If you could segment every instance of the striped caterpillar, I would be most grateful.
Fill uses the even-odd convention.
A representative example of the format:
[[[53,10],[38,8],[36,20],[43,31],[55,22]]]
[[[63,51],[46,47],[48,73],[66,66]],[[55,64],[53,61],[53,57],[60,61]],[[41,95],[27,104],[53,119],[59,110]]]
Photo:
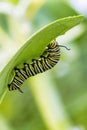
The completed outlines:
[[[45,71],[50,69],[55,66],[58,62],[60,58],[60,47],[64,47],[69,50],[67,47],[60,45],[59,46],[56,40],[53,40],[46,48],[44,52],[40,57],[38,60],[34,59],[32,61],[30,64],[26,63],[24,63],[24,67],[19,69],[19,68],[14,67],[16,68],[14,68],[15,72],[15,74],[10,84],[8,84],[8,88],[10,91],[18,89],[22,94],[23,92],[20,88],[24,81],[30,77],[33,76],[37,75],[36,74],[45,72]],[[43,54],[46,53],[46,56]]]

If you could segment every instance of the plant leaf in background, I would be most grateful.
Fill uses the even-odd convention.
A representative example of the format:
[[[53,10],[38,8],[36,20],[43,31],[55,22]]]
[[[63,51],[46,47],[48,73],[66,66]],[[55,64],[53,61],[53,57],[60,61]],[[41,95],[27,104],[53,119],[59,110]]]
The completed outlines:
[[[7,15],[3,14],[0,14],[0,23],[1,29],[2,27],[5,32],[9,33],[9,28],[8,19]]]
[[[11,79],[11,78],[13,75],[14,67],[16,66],[20,66],[25,62],[29,62],[27,63],[31,62],[32,59],[36,59],[37,58],[41,55],[45,48],[49,43],[50,41],[54,39],[58,36],[62,35],[67,31],[78,24],[83,20],[83,16],[80,15],[76,16],[68,17],[57,20],[46,26],[42,29],[33,35],[30,39],[25,42],[24,47],[23,45],[21,49],[20,47],[20,49],[11,60],[2,71],[0,74],[0,97],[2,96],[5,91],[6,93],[7,87],[7,85]]]

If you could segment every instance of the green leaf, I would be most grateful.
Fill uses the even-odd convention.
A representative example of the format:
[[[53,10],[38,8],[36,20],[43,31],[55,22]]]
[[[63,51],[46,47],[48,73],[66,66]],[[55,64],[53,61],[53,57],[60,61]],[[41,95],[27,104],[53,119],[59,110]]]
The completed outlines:
[[[14,68],[15,66],[20,67],[22,66],[24,62],[26,62],[30,63],[32,59],[38,59],[39,57],[43,52],[45,48],[50,42],[50,41],[54,39],[58,36],[62,35],[67,31],[78,24],[83,20],[83,16],[79,15],[77,16],[75,16],[63,18],[55,21],[46,26],[37,32],[25,42],[25,43],[18,51],[13,57],[2,71],[0,74],[0,96],[1,98],[4,93],[5,93],[7,89],[7,85],[10,81],[14,73]]]

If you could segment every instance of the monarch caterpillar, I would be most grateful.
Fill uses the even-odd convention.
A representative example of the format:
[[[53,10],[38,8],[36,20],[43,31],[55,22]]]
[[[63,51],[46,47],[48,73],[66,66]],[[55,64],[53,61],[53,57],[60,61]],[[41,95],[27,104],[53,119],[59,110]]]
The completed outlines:
[[[20,87],[26,79],[39,73],[41,73],[45,72],[45,71],[50,69],[55,66],[58,62],[60,58],[60,47],[64,47],[69,50],[67,47],[60,45],[59,46],[56,40],[52,40],[54,41],[51,41],[49,45],[48,45],[43,53],[38,60],[34,59],[32,61],[30,64],[26,63],[24,63],[24,67],[20,69],[18,68],[14,68],[15,72],[14,78],[12,80],[10,84],[8,84],[8,88],[10,91],[18,89],[22,94],[23,92],[20,88]],[[43,54],[46,53],[46,55]]]

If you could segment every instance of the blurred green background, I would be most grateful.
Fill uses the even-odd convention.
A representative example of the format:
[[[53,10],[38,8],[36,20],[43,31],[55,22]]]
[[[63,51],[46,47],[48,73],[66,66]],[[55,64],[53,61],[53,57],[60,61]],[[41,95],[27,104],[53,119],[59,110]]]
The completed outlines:
[[[0,0],[0,71],[7,63],[16,52],[23,44],[26,39],[39,29],[45,25],[57,19],[65,17],[79,14],[83,14],[85,16],[85,20],[82,23],[66,33],[66,34],[57,38],[58,43],[64,45],[72,49],[68,51],[61,47],[61,59],[59,63],[51,70],[45,73],[36,76],[31,78],[23,84],[22,88],[25,94],[21,94],[17,91],[11,92],[8,91],[3,101],[0,105],[0,130],[87,130],[87,42],[87,1],[85,0],[76,0],[78,1],[72,0]],[[37,43],[38,45],[38,40]]]

